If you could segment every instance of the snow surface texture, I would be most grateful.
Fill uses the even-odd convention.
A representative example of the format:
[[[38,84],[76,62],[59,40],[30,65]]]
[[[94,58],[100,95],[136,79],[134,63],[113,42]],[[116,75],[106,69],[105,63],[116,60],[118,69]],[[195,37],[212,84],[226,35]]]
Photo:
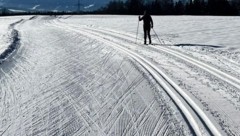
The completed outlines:
[[[0,135],[192,135],[196,134],[203,135],[208,135],[220,133],[224,135],[239,135],[240,121],[240,65],[238,43],[239,32],[234,29],[238,27],[239,17],[190,17],[186,16],[180,17],[154,17],[155,29],[161,41],[159,42],[156,36],[152,31],[153,42],[156,46],[151,45],[147,46],[142,45],[142,24],[140,24],[138,39],[136,44],[137,17],[133,16],[64,16],[58,17],[37,16],[33,17],[22,17],[0,18],[2,31],[0,33],[2,53],[12,45],[18,45],[12,54],[5,56],[0,70]],[[178,102],[174,96],[180,98]]]

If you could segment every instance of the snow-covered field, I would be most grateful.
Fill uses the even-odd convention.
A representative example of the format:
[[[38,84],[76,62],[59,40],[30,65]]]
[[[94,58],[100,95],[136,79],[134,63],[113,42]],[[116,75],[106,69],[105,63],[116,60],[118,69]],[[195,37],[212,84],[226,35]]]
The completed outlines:
[[[7,55],[1,55],[0,74],[0,135],[161,135],[240,135],[240,121],[240,44],[239,17],[228,17],[154,16],[154,29],[160,38],[160,42],[152,30],[153,45],[143,45],[142,21],[140,24],[138,38],[136,44],[137,16],[88,16],[33,16],[0,18],[0,50],[2,54],[8,50]]]
[[[155,31],[157,32],[160,37],[162,37],[165,41],[169,41],[176,44],[194,44],[207,45],[222,46],[232,48],[240,48],[240,39],[239,41],[240,33],[239,31],[240,25],[239,23],[240,19],[239,17],[222,17],[200,16],[163,16],[159,17],[157,16],[153,16],[154,26]],[[65,21],[78,25],[82,24],[90,26],[102,27],[130,33],[136,36],[138,19],[137,16],[93,16],[82,16],[81,19],[78,17],[71,17],[71,20]],[[139,33],[143,34],[142,30],[142,26],[140,24],[139,29]]]

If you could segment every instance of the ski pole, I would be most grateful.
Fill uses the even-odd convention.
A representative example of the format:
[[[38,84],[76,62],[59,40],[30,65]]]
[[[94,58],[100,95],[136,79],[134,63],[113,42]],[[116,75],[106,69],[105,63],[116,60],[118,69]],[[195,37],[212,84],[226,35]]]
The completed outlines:
[[[139,25],[139,19],[138,21],[137,29],[136,40],[136,44],[137,42],[138,35]]]
[[[154,32],[157,37],[157,38],[161,45],[162,43],[154,29],[152,28]]]

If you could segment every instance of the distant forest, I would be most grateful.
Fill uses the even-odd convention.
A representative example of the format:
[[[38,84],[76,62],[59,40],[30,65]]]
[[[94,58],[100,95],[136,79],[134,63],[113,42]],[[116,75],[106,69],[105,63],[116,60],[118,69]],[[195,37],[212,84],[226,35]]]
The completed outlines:
[[[226,0],[180,0],[177,2],[173,2],[173,0],[153,0],[149,1],[143,0],[126,0],[125,2],[121,0],[113,0],[106,5],[106,6],[99,9],[95,11],[87,12],[82,11],[68,12],[60,11],[62,12],[40,11],[32,11],[21,13],[19,13],[9,12],[7,8],[4,8],[0,9],[0,16],[11,15],[50,15],[81,14],[107,14],[128,15],[137,15],[142,14],[144,10],[148,10],[151,14],[156,15],[222,15],[227,16],[240,15],[240,0],[230,0],[232,1]]]
[[[97,11],[96,12],[96,13],[107,14],[132,14],[136,15],[142,13],[143,13],[144,10],[148,10],[151,14],[158,15],[239,15],[240,7],[240,1],[238,0],[233,0],[230,2],[227,0],[207,0],[209,1],[203,0],[190,0],[187,2],[183,2],[180,0],[179,1],[174,3],[173,0],[156,0],[148,2],[144,2],[144,0],[128,0],[125,2],[119,0],[115,0],[110,2],[107,6]]]

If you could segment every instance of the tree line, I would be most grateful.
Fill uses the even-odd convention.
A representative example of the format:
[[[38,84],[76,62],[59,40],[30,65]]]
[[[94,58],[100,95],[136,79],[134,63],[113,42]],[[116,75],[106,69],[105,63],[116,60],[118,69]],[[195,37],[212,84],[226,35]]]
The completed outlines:
[[[148,10],[151,14],[156,15],[239,15],[240,7],[240,2],[236,1],[232,1],[230,2],[227,0],[207,0],[209,1],[201,0],[189,0],[189,1],[185,3],[180,0],[177,2],[173,2],[173,0],[155,0],[146,2],[145,0],[128,0],[124,2],[120,0],[116,0],[109,2],[106,6],[96,11],[95,12],[95,13],[106,14],[129,14],[136,15],[141,13],[145,10]]]
[[[188,0],[188,2],[184,2],[181,0],[177,1],[179,2],[175,2],[172,0],[147,0],[149,1],[143,0],[126,0],[125,2],[121,0],[111,0],[106,6],[94,11],[83,12],[83,11],[78,12],[78,11],[69,12],[59,11],[61,12],[43,11],[32,11],[21,13],[16,13],[8,11],[8,9],[2,7],[0,10],[0,16],[9,15],[65,15],[88,14],[107,14],[130,15],[137,15],[142,14],[144,10],[148,10],[151,14],[156,15],[240,15],[240,1],[238,0],[231,0],[231,2],[228,0]]]

